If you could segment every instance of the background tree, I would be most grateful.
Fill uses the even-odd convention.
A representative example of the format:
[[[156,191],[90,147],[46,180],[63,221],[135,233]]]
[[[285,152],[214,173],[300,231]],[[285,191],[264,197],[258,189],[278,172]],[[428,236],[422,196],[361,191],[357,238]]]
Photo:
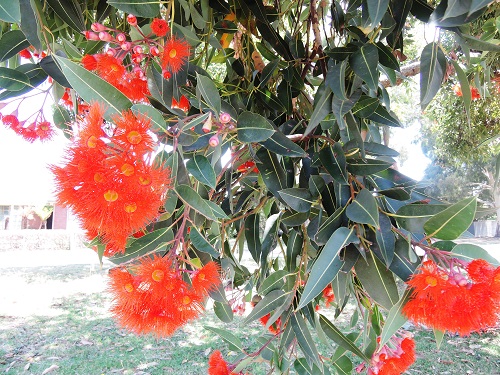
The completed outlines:
[[[106,256],[118,266],[109,274],[115,301],[112,311],[120,324],[136,332],[167,336],[199,315],[208,296],[214,299],[214,312],[225,323],[249,301],[254,305],[244,322],[260,319],[265,326],[258,350],[250,354],[230,331],[213,329],[239,356],[228,363],[219,350],[209,358],[209,375],[237,373],[254,361],[267,361],[272,372],[321,374],[363,372],[371,374],[402,373],[415,360],[414,343],[409,334],[400,330],[406,319],[434,328],[439,338],[445,330],[466,335],[495,325],[500,304],[499,263],[478,247],[453,243],[471,224],[476,210],[475,196],[447,206],[426,195],[417,183],[391,168],[398,153],[382,143],[381,126],[401,126],[391,109],[390,95],[379,81],[382,73],[395,85],[404,53],[404,29],[410,16],[435,25],[456,38],[466,58],[470,50],[500,51],[500,46],[469,35],[461,27],[486,12],[489,1],[440,2],[436,7],[422,0],[339,1],[183,0],[155,1],[125,0],[92,1],[20,0],[1,5],[2,33],[0,40],[0,99],[16,101],[49,77],[53,85],[41,95],[51,95],[56,103],[53,122],[73,137],[64,166],[52,168],[58,182],[58,199],[76,212],[99,256]],[[446,55],[438,30],[420,54],[420,103],[425,109],[441,87],[452,63],[465,92],[469,92],[462,68]],[[28,117],[15,111],[3,114],[2,122],[29,141],[49,139],[53,128],[39,111]],[[341,333],[334,320],[351,300],[363,328]],[[333,344],[321,354],[311,336],[316,334]],[[411,288],[400,294],[395,279],[409,282]],[[321,301],[334,305],[332,315],[321,309]],[[417,248],[427,253],[424,264],[416,252]],[[242,264],[243,255],[248,255],[251,262]]]

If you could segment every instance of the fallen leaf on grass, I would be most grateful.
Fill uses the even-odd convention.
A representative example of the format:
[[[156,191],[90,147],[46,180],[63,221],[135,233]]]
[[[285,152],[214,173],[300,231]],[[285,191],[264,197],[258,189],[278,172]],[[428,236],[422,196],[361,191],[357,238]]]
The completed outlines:
[[[27,371],[29,370],[31,363],[29,362],[24,366],[24,370]]]
[[[57,369],[59,369],[59,366],[54,364],[53,364],[42,372],[42,375],[45,375]]]
[[[94,343],[85,339],[81,339],[80,342],[80,344],[86,346],[90,346],[94,345]]]

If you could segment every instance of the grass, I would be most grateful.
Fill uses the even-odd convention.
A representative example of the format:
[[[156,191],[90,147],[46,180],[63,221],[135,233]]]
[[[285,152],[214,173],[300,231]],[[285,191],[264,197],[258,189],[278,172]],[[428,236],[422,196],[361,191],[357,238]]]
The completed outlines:
[[[141,374],[172,374],[195,375],[207,374],[207,358],[214,349],[220,349],[228,359],[235,359],[235,353],[228,353],[228,346],[215,335],[206,329],[205,325],[229,329],[242,340],[244,347],[251,351],[257,348],[256,339],[262,332],[259,322],[244,327],[239,318],[229,327],[220,323],[213,313],[207,312],[203,318],[181,329],[171,338],[138,337],[116,327],[108,312],[110,298],[103,290],[107,271],[82,264],[34,267],[5,267],[0,255],[1,273],[0,282],[3,287],[0,292],[0,372],[8,374],[56,374],[60,375]],[[446,335],[438,352],[432,331],[414,330],[417,344],[418,360],[406,374],[500,374],[500,330],[464,338]],[[267,373],[265,364],[256,364],[247,370],[253,375],[263,375]]]

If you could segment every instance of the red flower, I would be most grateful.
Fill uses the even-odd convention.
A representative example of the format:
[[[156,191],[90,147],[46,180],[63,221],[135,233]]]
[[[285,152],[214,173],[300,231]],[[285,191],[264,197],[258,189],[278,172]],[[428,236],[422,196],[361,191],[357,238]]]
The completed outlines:
[[[497,315],[500,311],[500,267],[496,269],[483,260],[474,260],[464,270],[463,268],[446,270],[429,259],[420,266],[420,272],[414,275],[408,283],[413,289],[412,297],[404,307],[403,312],[409,319],[418,324],[422,324],[439,330],[456,332],[463,336],[496,325],[497,321]]]
[[[250,160],[243,163],[237,167],[237,172],[245,173],[246,172],[251,172],[258,173],[259,171],[254,161]]]
[[[190,48],[188,43],[184,39],[180,39],[174,36],[165,43],[163,52],[161,56],[161,65],[163,69],[169,69],[172,73],[176,73],[181,70],[182,67],[186,62],[190,54]]]
[[[95,55],[84,55],[81,60],[81,62],[84,68],[88,70],[92,71],[96,70],[98,65],[98,61]]]
[[[415,341],[410,337],[405,337],[401,338],[393,337],[391,340],[391,345],[385,345],[374,353],[371,360],[370,367],[368,370],[367,375],[400,375],[410,367],[415,361]]]
[[[126,72],[126,70],[121,61],[114,57],[104,54],[98,59],[96,69],[99,76],[110,83],[114,84],[122,80]]]
[[[471,96],[472,100],[480,99],[481,97],[481,96],[478,89],[475,87],[471,87]]]
[[[192,288],[198,293],[202,295],[207,294],[212,291],[216,289],[221,283],[219,272],[220,272],[220,268],[218,264],[213,261],[209,262],[200,269],[194,272],[191,278]]]
[[[274,323],[270,325],[268,329],[270,333],[274,334],[278,334],[281,330],[281,320],[279,317]],[[271,316],[270,313],[260,318],[259,321],[260,321],[262,325],[266,326]]]
[[[332,302],[333,302],[335,298],[332,286],[330,284],[323,290],[322,295],[325,301],[325,306],[328,307],[329,307]]]
[[[210,355],[208,363],[209,365],[208,371],[208,375],[238,375],[235,373],[230,371],[228,364],[223,358],[221,353],[218,349]]]
[[[458,83],[456,83],[452,88],[456,96],[457,96],[461,97],[462,95],[461,85]]]
[[[151,29],[153,33],[160,37],[162,37],[166,35],[169,31],[170,30],[168,25],[166,21],[162,19],[154,18],[151,24]]]
[[[38,138],[42,141],[49,140],[54,136],[55,132],[53,128],[51,123],[47,121],[42,121],[36,125],[36,127],[35,131]]]
[[[20,56],[26,59],[31,59],[32,56],[30,51],[28,49],[24,49],[19,52],[19,54]]]
[[[15,131],[17,131],[20,127],[20,123],[18,118],[14,115],[6,115],[2,117],[2,121],[4,125],[10,128]]]

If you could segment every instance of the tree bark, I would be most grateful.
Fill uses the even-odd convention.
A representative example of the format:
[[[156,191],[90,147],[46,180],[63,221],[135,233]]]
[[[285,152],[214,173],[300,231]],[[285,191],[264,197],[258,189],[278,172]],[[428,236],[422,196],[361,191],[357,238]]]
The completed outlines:
[[[420,73],[420,61],[417,61],[401,67],[400,73],[397,73],[398,76],[396,80],[396,86],[402,83],[406,78],[414,76]],[[380,81],[380,82],[385,88],[393,86],[389,78],[385,77],[383,77]]]

